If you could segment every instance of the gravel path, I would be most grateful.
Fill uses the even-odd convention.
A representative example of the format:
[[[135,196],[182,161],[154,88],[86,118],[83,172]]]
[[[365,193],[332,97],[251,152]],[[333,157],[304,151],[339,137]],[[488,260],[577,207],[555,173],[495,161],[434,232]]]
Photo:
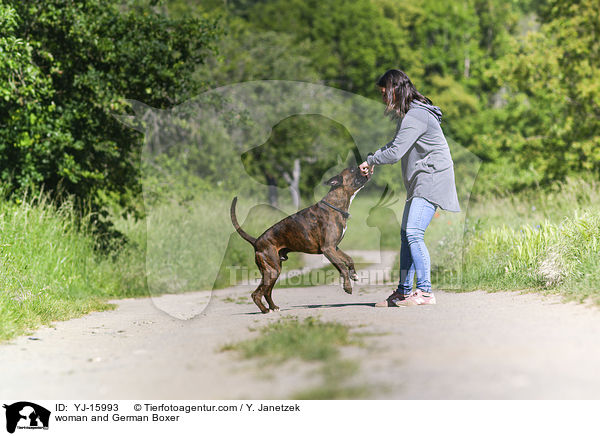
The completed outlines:
[[[600,398],[600,310],[573,303],[562,304],[557,298],[507,292],[437,293],[437,306],[378,309],[372,304],[386,297],[392,287],[373,284],[376,274],[366,275],[362,282],[356,285],[354,295],[346,295],[339,286],[276,289],[273,295],[282,312],[261,315],[249,300],[250,286],[239,286],[215,292],[206,307],[207,292],[142,299],[119,300],[117,310],[92,314],[37,330],[31,336],[21,337],[0,346],[0,398],[61,399],[198,399],[287,398],[302,390],[321,383],[314,364],[295,362],[269,367],[254,361],[241,361],[234,352],[220,352],[222,345],[258,334],[250,329],[287,316],[319,316],[322,320],[346,323],[358,332],[374,333],[365,337],[366,346],[344,348],[343,357],[360,362],[359,373],[352,377],[352,384],[369,387],[369,398],[422,399],[535,399]],[[370,272],[392,264],[393,253],[374,254],[363,252],[352,254],[377,263],[367,268]],[[180,314],[178,319],[156,308],[166,305]]]

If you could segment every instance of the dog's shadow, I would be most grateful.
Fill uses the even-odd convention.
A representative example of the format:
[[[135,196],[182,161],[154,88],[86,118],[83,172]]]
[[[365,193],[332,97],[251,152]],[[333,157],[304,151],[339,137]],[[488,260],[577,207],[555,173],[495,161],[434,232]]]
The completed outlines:
[[[375,303],[363,302],[359,302],[355,303],[339,303],[321,304],[317,304],[295,305],[290,307],[297,308],[311,309],[326,308],[336,308],[345,307],[360,306],[375,307]]]
[[[287,308],[281,308],[278,312],[283,313],[295,310],[302,309],[306,310],[311,309],[330,309],[337,308],[362,306],[367,307],[375,307],[375,303],[365,302],[358,302],[356,303],[341,303],[319,304],[294,305]],[[263,313],[259,311],[251,311],[249,312],[243,312],[237,315],[263,315]]]

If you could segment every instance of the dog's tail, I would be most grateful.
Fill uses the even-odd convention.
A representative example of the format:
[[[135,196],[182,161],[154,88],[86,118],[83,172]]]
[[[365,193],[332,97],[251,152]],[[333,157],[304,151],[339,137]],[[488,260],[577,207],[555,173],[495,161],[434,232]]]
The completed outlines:
[[[237,197],[234,197],[232,202],[230,211],[231,217],[232,222],[235,229],[240,236],[254,246],[256,239],[248,234],[242,229],[237,220],[235,212],[235,209],[237,201]]]

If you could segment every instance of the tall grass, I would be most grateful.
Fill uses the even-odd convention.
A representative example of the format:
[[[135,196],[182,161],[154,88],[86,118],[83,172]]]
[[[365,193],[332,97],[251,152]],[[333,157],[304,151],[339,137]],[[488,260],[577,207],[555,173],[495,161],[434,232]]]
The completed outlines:
[[[585,298],[600,290],[598,268],[600,237],[600,210],[591,209],[582,213],[578,212],[557,224],[546,221],[544,224],[534,226],[526,224],[514,229],[506,226],[491,228],[472,237],[467,246],[463,276],[463,285],[467,287],[520,288],[529,288],[534,287],[567,291],[575,297]]]
[[[460,272],[460,289],[487,289],[491,290],[518,289],[558,292],[566,296],[580,300],[591,298],[595,303],[600,303],[600,217],[600,186],[599,182],[580,179],[570,179],[563,183],[558,183],[546,190],[531,191],[505,198],[487,198],[474,204],[469,211],[463,241],[453,241],[457,244],[463,244],[462,266]],[[443,287],[450,285],[442,275],[436,285]]]
[[[135,247],[127,247],[109,256],[99,255],[94,249],[95,241],[92,235],[84,230],[86,219],[79,217],[70,204],[65,202],[58,210],[43,196],[18,203],[0,201],[0,339],[5,339],[28,331],[42,324],[47,324],[53,321],[66,319],[96,310],[107,309],[107,298],[141,295],[145,292],[143,270],[139,268],[140,253]]]

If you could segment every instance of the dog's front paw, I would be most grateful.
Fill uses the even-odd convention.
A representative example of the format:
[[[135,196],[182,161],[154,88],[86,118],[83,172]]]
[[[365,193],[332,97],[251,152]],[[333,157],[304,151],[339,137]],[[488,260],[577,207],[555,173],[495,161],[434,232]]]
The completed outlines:
[[[350,275],[350,279],[354,281],[358,281],[358,276],[356,272],[355,272]]]
[[[348,294],[352,294],[352,287],[350,286],[344,286],[344,291]]]

